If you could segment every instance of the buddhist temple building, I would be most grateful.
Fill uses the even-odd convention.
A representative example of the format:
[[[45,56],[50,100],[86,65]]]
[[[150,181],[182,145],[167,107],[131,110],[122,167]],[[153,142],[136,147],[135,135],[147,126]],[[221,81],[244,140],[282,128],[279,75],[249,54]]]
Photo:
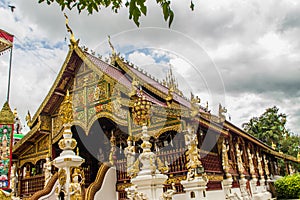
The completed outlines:
[[[271,197],[269,184],[273,178],[283,173],[288,174],[292,171],[290,164],[300,162],[297,158],[280,153],[226,120],[225,115],[226,110],[221,104],[217,115],[210,113],[206,107],[200,106],[200,99],[193,94],[187,99],[180,90],[171,69],[164,81],[159,81],[128,62],[118,54],[111,44],[112,52],[109,61],[104,61],[79,46],[79,41],[71,34],[68,54],[47,96],[33,115],[28,112],[26,121],[30,131],[12,147],[14,174],[14,197],[24,199],[103,199],[105,193],[107,199],[123,200],[130,199],[266,199]],[[151,177],[152,185],[142,187],[142,179],[146,185],[148,181],[142,177]],[[278,162],[285,162],[285,168],[280,170]],[[161,185],[162,189],[156,188],[153,184]],[[149,194],[148,187],[155,193]]]

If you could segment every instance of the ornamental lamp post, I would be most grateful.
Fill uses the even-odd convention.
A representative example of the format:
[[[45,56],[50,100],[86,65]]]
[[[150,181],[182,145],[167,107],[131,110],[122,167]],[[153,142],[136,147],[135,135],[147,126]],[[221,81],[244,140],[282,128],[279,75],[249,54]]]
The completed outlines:
[[[133,199],[144,199],[159,200],[161,195],[163,194],[163,183],[167,180],[168,176],[161,174],[157,168],[156,161],[159,166],[161,162],[155,153],[151,151],[152,144],[150,142],[150,136],[147,130],[150,123],[151,103],[143,94],[140,90],[140,95],[136,98],[133,104],[132,111],[133,120],[135,124],[142,127],[142,134],[141,138],[143,142],[141,145],[142,151],[134,165],[134,171],[137,172],[137,176],[131,179],[131,183],[133,184],[132,188],[127,189],[127,194],[130,196],[134,195]],[[139,169],[139,163],[142,163],[142,167]]]

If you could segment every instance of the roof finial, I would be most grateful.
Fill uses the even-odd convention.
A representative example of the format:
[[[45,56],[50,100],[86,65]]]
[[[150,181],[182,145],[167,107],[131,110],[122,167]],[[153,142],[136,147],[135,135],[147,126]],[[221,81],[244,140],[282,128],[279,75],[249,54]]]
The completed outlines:
[[[66,22],[67,33],[68,31],[71,35],[70,36],[70,41],[72,45],[73,43],[73,45],[77,43],[75,38],[72,30],[68,24],[68,20],[69,22],[68,17],[65,12],[64,15],[66,19],[65,24]]]
[[[182,92],[178,89],[178,83],[173,73],[172,69],[172,65],[170,63],[169,65],[169,69],[167,73],[166,79],[162,81],[164,82],[166,87],[168,87],[169,90],[171,90],[171,92],[174,92],[182,96]]]
[[[116,54],[114,47],[111,42],[110,37],[110,35],[108,35],[108,42],[112,50],[112,55],[115,56]]]

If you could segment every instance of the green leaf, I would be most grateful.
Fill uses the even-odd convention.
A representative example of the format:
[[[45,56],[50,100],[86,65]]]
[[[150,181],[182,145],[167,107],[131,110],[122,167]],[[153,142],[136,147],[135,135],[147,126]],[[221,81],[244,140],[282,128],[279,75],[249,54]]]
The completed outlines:
[[[162,6],[163,10],[164,19],[166,22],[169,16],[168,4],[167,6],[167,4],[163,4]]]
[[[98,13],[99,9],[98,11],[98,5],[95,3],[91,4],[93,5],[93,9],[97,11]]]
[[[94,5],[90,4],[87,6],[87,10],[89,14],[92,14],[93,12],[93,6]]]
[[[190,7],[193,12],[194,10],[194,4],[192,0],[190,6]]]
[[[173,21],[174,17],[174,15],[173,10],[172,12],[170,9],[169,18],[169,26],[170,28]]]
[[[145,15],[146,16],[147,11],[147,7],[143,5],[143,7],[142,5],[140,9],[144,16]]]

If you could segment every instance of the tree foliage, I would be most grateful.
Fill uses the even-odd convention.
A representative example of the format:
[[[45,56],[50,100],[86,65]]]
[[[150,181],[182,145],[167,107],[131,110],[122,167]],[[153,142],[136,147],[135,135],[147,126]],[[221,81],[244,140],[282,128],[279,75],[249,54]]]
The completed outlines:
[[[270,146],[272,145],[272,143],[276,144],[276,150],[292,156],[297,157],[297,154],[300,149],[300,136],[291,132],[289,132],[285,126],[287,119],[286,121],[287,116],[283,113],[279,113],[279,109],[275,106],[267,109],[261,116],[251,118],[249,122],[245,123],[242,125],[245,131],[257,138],[263,142],[264,142]]]
[[[118,13],[122,6],[125,6],[129,11],[129,19],[133,20],[138,27],[140,25],[139,20],[142,15],[146,16],[147,10],[146,0],[127,0],[124,2],[121,0],[38,0],[39,3],[45,2],[49,5],[55,2],[60,6],[63,11],[66,8],[70,10],[76,8],[80,14],[85,9],[89,14],[93,14],[94,11],[99,12],[101,8],[106,8],[110,7],[114,13]],[[161,7],[163,15],[165,21],[168,21],[170,27],[174,18],[174,13],[171,7],[171,0],[156,0],[156,3]],[[194,4],[192,0],[190,2],[190,9],[194,11]]]
[[[290,133],[284,140],[280,141],[279,146],[280,144],[279,148],[281,151],[287,154],[291,155],[295,157],[297,157],[298,151],[300,151],[299,144],[300,146],[300,136],[299,136],[295,134]]]
[[[272,145],[272,142],[276,144],[281,141],[281,140],[287,136],[288,132],[285,127],[286,121],[286,114],[281,113],[277,112],[280,110],[275,106],[274,107],[266,109],[266,111],[260,116],[251,118],[249,122],[243,124],[243,127],[245,131],[259,139],[269,145]]]

